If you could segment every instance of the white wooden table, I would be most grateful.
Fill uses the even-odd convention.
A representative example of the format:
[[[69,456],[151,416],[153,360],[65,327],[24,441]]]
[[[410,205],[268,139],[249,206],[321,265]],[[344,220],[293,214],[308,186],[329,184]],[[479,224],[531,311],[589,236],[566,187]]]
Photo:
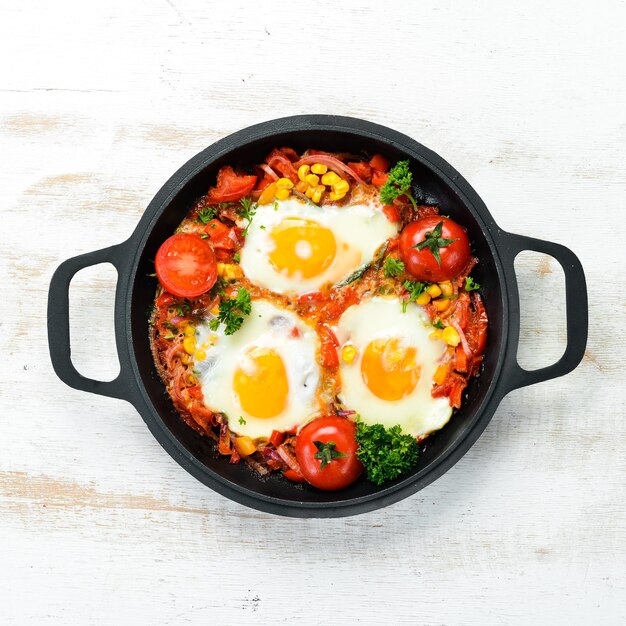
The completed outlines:
[[[2,288],[0,406],[0,624],[478,624],[621,624],[626,620],[626,536],[625,525],[626,415],[624,395],[626,125],[625,2],[328,2],[185,2],[181,0],[80,2],[1,2],[0,7],[1,278]],[[306,112],[353,115],[394,127],[437,151],[468,178],[504,229],[564,243],[579,255],[587,272],[590,297],[590,336],[586,358],[572,375],[513,393],[504,400],[482,438],[452,470],[427,489],[392,507],[358,517],[332,520],[287,520],[244,508],[208,490],[181,469],[156,443],[131,405],[70,390],[53,375],[47,351],[45,320],[47,288],[52,271],[62,259],[125,240],[158,187],[188,158],[223,135],[264,119]],[[565,341],[562,272],[554,259],[526,253],[518,261],[524,321],[520,361],[526,366],[546,365],[560,357]],[[104,265],[79,274],[71,291],[74,360],[85,375],[111,379],[117,370],[112,331],[113,269]]]

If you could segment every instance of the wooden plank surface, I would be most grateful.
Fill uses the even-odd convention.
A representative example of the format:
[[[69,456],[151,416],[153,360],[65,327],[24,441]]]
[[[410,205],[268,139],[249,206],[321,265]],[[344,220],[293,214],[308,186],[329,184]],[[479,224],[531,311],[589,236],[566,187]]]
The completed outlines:
[[[626,324],[624,264],[626,167],[625,3],[445,2],[276,3],[149,1],[35,2],[0,4],[1,274],[5,306],[0,328],[0,580],[0,615],[2,624],[202,624],[269,623],[554,624],[621,624],[626,620],[625,458],[626,436],[622,330]],[[509,394],[478,443],[450,472],[424,491],[389,508],[352,519],[292,521],[248,510],[213,493],[191,478],[164,453],[133,408],[122,402],[72,391],[54,377],[47,352],[45,318],[47,288],[53,269],[64,258],[125,240],[159,186],[189,157],[227,133],[266,119],[306,112],[333,113],[367,118],[407,133],[448,159],[478,191],[503,229],[564,243],[580,256],[587,274],[590,297],[590,335],[586,358],[572,375]],[[529,367],[552,363],[564,350],[563,275],[554,259],[526,253],[517,260],[524,316],[520,362]],[[118,368],[112,348],[112,306],[115,272],[103,265],[77,275],[71,294],[74,358],[84,374],[111,379]]]

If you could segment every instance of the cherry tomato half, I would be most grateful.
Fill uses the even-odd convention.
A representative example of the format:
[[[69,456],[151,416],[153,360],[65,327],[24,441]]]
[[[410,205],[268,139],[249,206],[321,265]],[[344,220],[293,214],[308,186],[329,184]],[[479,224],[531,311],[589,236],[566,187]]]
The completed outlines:
[[[196,297],[206,292],[215,284],[217,276],[217,265],[214,253],[209,244],[198,235],[190,233],[178,233],[168,238],[160,247],[155,258],[155,267],[158,279],[163,287],[169,292],[180,297]]]
[[[363,467],[361,463],[356,457],[357,448],[355,423],[346,418],[335,416],[325,416],[316,419],[305,426],[299,434],[296,445],[296,456],[303,476],[312,485],[323,490],[338,490],[346,487],[355,481],[363,471]]]
[[[433,215],[414,221],[405,227],[400,236],[400,254],[408,272],[420,281],[437,282],[451,279],[458,275],[466,266],[471,256],[470,241],[464,228],[452,220],[443,216]]]
[[[224,166],[218,172],[216,186],[211,188],[208,193],[208,199],[210,203],[230,202],[237,201],[250,193],[254,187],[257,181],[257,177],[253,175],[238,175],[231,166]]]

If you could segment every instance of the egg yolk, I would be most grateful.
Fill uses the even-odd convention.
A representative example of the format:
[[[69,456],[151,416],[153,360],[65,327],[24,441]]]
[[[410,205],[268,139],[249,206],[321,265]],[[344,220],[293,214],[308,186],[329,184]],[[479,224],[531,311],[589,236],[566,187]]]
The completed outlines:
[[[333,232],[312,220],[296,218],[286,218],[272,230],[271,235],[274,245],[274,249],[269,255],[270,261],[277,271],[286,273],[290,277],[297,273],[303,278],[310,278],[320,274],[329,267],[335,258],[337,246]]]
[[[414,347],[403,346],[398,338],[379,338],[371,342],[364,351],[361,362],[361,372],[362,378],[367,387],[378,397],[384,400],[391,401],[399,400],[410,394],[418,383],[421,373],[421,368],[416,362],[417,352]]]
[[[247,352],[244,367],[239,367],[234,374],[233,387],[242,408],[248,415],[259,418],[271,418],[281,413],[286,408],[289,389],[286,370],[281,356],[274,350],[267,348],[253,348]]]

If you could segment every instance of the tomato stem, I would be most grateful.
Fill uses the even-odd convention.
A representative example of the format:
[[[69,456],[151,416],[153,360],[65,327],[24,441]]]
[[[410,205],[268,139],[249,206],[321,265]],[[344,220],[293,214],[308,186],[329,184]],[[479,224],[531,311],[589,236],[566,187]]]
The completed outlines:
[[[328,442],[314,441],[314,444],[318,449],[313,458],[321,460],[320,469],[324,469],[334,459],[347,456],[346,454],[336,450],[336,443],[331,441]]]

